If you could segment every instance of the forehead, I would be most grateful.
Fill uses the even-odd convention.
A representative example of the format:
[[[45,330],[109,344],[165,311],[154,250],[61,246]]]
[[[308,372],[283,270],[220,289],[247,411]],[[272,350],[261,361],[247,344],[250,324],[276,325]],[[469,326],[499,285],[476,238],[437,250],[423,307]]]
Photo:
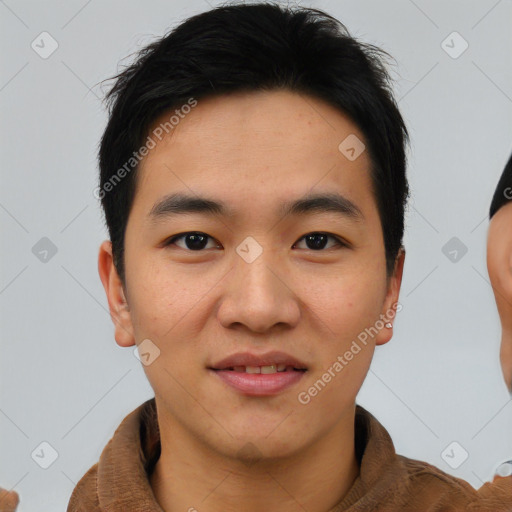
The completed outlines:
[[[134,209],[142,204],[147,214],[157,199],[171,192],[180,192],[224,198],[226,203],[243,208],[257,202],[261,208],[268,206],[275,200],[317,192],[340,192],[362,208],[370,208],[374,202],[369,170],[371,163],[361,131],[344,113],[319,99],[288,91],[239,93],[198,100],[197,105],[187,113],[175,118],[171,129],[167,123],[167,131],[141,163],[139,167]],[[165,126],[176,109],[161,116],[151,125],[150,135]],[[353,145],[359,154],[356,159],[347,157],[347,146]]]

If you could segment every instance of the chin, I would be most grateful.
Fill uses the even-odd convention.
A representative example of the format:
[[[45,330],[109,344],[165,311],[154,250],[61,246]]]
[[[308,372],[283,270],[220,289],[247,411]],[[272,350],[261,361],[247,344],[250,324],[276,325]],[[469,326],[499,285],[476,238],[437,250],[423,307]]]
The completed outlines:
[[[283,445],[282,441],[278,440],[271,442],[267,439],[259,439],[243,441],[231,454],[231,456],[244,464],[249,466],[253,466],[257,464],[261,464],[275,462],[288,458],[301,451],[301,446],[297,446]]]
[[[304,439],[297,439],[292,433],[285,430],[278,432],[274,425],[273,429],[244,429],[243,434],[231,427],[227,427],[227,431],[231,433],[233,437],[225,436],[223,440],[217,439],[216,440],[210,439],[210,444],[214,449],[225,457],[232,459],[238,460],[243,463],[252,465],[259,462],[269,462],[287,458],[303,451],[304,447],[308,442]]]

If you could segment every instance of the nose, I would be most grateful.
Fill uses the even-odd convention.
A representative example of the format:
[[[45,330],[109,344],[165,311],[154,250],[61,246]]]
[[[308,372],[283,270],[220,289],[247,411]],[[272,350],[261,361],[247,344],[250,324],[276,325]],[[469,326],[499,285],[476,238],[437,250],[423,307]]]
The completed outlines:
[[[239,328],[243,326],[255,333],[267,333],[272,330],[290,328],[296,326],[300,317],[299,301],[293,289],[293,282],[283,263],[279,264],[272,250],[263,250],[259,257],[249,263],[237,255],[234,259],[234,267],[225,280],[225,288],[217,313],[220,323],[227,328]]]

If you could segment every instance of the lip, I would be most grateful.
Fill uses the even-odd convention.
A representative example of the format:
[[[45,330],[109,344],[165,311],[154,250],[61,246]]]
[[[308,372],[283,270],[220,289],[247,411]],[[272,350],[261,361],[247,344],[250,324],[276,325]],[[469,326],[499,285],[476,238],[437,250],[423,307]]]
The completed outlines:
[[[308,369],[305,363],[298,359],[284,352],[278,351],[271,351],[261,354],[256,354],[248,352],[241,352],[233,354],[211,365],[208,369],[217,370],[226,370],[238,366],[263,366],[284,364],[295,368],[307,370]]]
[[[303,378],[307,371],[288,371],[278,372],[271,374],[254,374],[231,371],[232,370],[219,370],[209,369],[208,371],[213,374],[214,378],[219,378],[226,384],[241,394],[251,396],[268,396],[275,395],[295,385]]]

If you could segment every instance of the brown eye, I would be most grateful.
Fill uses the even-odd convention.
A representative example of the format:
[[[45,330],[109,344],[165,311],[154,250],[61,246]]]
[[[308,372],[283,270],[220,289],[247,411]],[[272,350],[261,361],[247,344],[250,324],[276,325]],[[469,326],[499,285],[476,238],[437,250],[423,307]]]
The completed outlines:
[[[177,246],[186,250],[195,251],[200,251],[206,248],[209,239],[213,241],[214,239],[208,235],[204,233],[200,232],[187,232],[173,237],[166,242],[165,246],[177,245]],[[179,240],[183,240],[184,246],[174,243]],[[218,248],[218,243],[214,246]]]
[[[304,240],[306,244],[306,249],[317,251],[321,250],[326,248],[327,242],[329,238],[333,239],[336,243],[328,248],[339,246],[347,247],[347,245],[339,238],[333,235],[326,233],[319,232],[315,232],[306,235],[298,241]]]

